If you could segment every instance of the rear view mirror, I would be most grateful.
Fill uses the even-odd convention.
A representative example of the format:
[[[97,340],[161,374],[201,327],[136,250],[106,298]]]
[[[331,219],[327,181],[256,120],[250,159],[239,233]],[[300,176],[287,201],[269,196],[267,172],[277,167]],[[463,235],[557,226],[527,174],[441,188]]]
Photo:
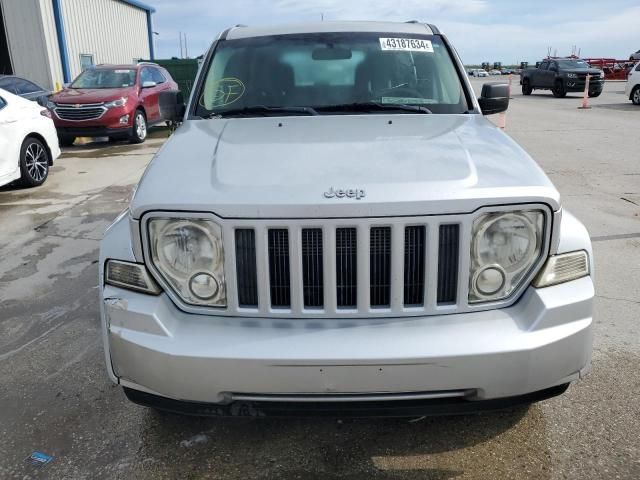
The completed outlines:
[[[509,101],[509,88],[507,84],[499,83],[487,83],[483,85],[481,95],[478,101],[483,115],[490,115],[500,113],[505,111],[508,109]]]
[[[346,60],[352,58],[352,52],[350,49],[338,47],[329,47],[325,48],[318,48],[313,50],[312,55],[313,60]]]
[[[162,119],[168,122],[174,123],[178,123],[182,122],[186,109],[183,94],[179,91],[164,91],[159,94],[159,108]]]

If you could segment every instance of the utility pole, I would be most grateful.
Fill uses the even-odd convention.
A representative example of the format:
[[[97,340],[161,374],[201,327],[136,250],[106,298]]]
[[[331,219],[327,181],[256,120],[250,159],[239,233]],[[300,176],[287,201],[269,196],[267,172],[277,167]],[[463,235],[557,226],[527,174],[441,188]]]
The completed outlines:
[[[182,32],[179,32],[179,36],[180,54],[180,58],[184,58],[183,55],[183,51],[182,36]]]
[[[184,34],[185,56],[185,58],[189,58],[188,53],[187,38],[186,31]]]

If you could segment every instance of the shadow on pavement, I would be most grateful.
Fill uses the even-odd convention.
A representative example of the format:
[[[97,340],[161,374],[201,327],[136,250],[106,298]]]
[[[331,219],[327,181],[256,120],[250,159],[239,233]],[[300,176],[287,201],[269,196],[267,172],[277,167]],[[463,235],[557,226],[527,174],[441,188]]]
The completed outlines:
[[[632,104],[630,100],[625,103],[605,104],[596,104],[591,106],[594,108],[599,108],[615,110],[622,111],[633,111],[640,112],[640,106]]]
[[[284,419],[208,418],[186,417],[142,409],[139,414],[144,416],[140,452],[143,462],[134,470],[137,478],[173,478],[185,473],[184,466],[189,464],[189,474],[195,478],[291,478],[312,479],[347,478],[352,479],[391,478],[413,478],[443,480],[459,477],[467,468],[491,471],[492,459],[481,452],[475,467],[461,462],[465,456],[467,464],[471,450],[513,429],[526,417],[531,417],[544,428],[544,419],[538,407],[527,406],[486,414],[421,418],[417,419]],[[532,455],[531,445],[515,444],[513,456]],[[217,465],[215,470],[211,470],[211,464]],[[440,454],[437,460],[432,454]],[[514,460],[507,458],[507,464]]]

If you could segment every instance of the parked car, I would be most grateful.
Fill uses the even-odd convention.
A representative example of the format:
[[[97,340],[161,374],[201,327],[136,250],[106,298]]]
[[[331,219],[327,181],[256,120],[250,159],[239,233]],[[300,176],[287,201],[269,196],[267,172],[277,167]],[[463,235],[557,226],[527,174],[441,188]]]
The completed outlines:
[[[489,75],[493,76],[497,76],[502,75],[502,73],[501,71],[496,69],[493,69],[489,71]]]
[[[13,75],[0,75],[0,89],[4,90],[30,100],[35,101],[41,105],[46,107],[47,100],[52,92],[24,78]]]
[[[640,105],[640,62],[638,62],[630,72],[627,79],[625,93],[632,102],[636,105]]]
[[[475,69],[473,70],[472,71],[472,76],[477,77],[488,77],[489,75],[489,74],[486,70],[482,69]]]
[[[100,248],[100,298],[107,371],[132,401],[156,408],[201,415],[268,415],[312,413],[350,415],[457,413],[527,403],[559,394],[590,370],[594,286],[590,274],[593,261],[589,233],[563,206],[558,192],[539,166],[511,138],[482,116],[506,111],[509,103],[508,84],[486,83],[477,99],[455,49],[434,25],[381,22],[320,22],[293,26],[229,28],[213,45],[204,59],[185,114],[177,107],[173,118],[185,120],[150,163],[127,210],[108,228]]]
[[[52,112],[61,145],[70,146],[77,137],[107,137],[111,140],[128,140],[132,143],[143,143],[147,136],[148,127],[165,122],[159,104],[159,97],[162,92],[178,90],[178,86],[164,68],[152,63],[141,63],[136,65],[101,65],[85,70],[65,89],[51,97],[48,106]]]
[[[49,111],[33,102],[20,97],[0,88],[0,186],[5,185],[19,179],[23,185],[31,187],[41,185],[47,178],[54,161],[60,154],[55,128],[51,119]]]
[[[570,59],[546,59],[541,62],[538,67],[524,70],[521,75],[520,80],[523,95],[530,95],[535,89],[551,90],[554,97],[561,98],[565,97],[568,92],[581,92],[585,91],[586,76],[590,75],[589,89],[588,93],[589,97],[597,97],[601,94],[604,84],[604,73],[601,69],[592,68],[585,60]]]
[[[630,55],[629,60],[631,61],[635,61],[640,60],[640,50],[638,50]]]

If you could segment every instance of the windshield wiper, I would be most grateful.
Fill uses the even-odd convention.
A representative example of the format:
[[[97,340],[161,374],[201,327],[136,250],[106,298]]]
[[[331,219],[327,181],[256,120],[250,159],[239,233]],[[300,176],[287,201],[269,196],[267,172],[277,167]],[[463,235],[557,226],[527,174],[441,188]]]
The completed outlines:
[[[253,115],[260,114],[264,115],[275,114],[303,114],[316,116],[318,113],[314,108],[301,106],[297,107],[273,107],[262,105],[255,105],[246,107],[215,112],[205,116],[204,118],[220,118],[241,115],[239,116],[248,115]]]
[[[360,102],[345,104],[341,104],[322,106],[315,106],[314,108],[319,111],[325,111],[368,112],[377,110],[382,111],[392,110],[399,111],[405,111],[424,114],[432,114],[433,112],[425,106],[406,104],[388,104],[370,101],[372,102]]]

